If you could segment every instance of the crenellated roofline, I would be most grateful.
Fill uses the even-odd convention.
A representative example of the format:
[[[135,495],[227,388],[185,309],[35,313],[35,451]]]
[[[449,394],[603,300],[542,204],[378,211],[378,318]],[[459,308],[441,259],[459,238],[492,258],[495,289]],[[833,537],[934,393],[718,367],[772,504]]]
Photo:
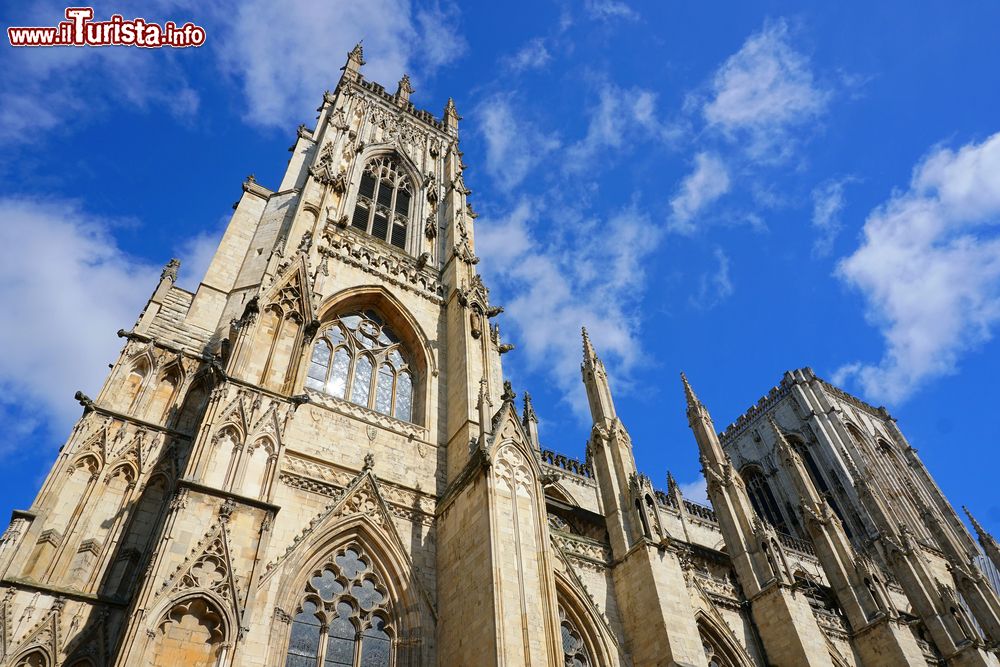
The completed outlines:
[[[773,387],[752,406],[718,434],[720,442],[724,446],[736,439],[787,395],[796,381],[794,378],[796,374],[801,374],[808,378],[817,380],[825,390],[837,398],[878,418],[885,419],[893,419],[884,407],[876,407],[817,376],[810,367],[803,367],[792,371],[786,372],[779,384]]]

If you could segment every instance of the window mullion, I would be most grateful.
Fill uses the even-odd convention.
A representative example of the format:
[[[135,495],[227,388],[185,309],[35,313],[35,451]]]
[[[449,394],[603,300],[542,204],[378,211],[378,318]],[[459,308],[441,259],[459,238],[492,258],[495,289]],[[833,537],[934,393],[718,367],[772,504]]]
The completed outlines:
[[[390,202],[389,223],[387,227],[386,243],[391,243],[393,227],[395,223],[396,211],[395,205],[399,189],[398,182],[394,186],[392,196]]]
[[[329,629],[327,625],[321,625],[321,633],[316,667],[324,667],[327,647]]]
[[[382,183],[380,179],[376,179],[375,187],[373,191],[373,197],[369,207],[369,217],[366,232],[371,235],[373,225],[373,221],[376,210],[378,200],[378,196]]]

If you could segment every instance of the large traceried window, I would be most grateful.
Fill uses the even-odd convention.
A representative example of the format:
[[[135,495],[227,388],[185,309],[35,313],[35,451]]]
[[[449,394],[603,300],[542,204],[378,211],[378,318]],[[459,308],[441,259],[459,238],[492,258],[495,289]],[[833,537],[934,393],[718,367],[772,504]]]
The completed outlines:
[[[389,667],[392,663],[392,641],[386,590],[361,549],[352,545],[338,552],[327,564],[315,571],[306,586],[306,594],[291,624],[291,633],[285,667]]]
[[[405,249],[408,226],[411,214],[412,184],[396,160],[390,156],[378,156],[368,162],[362,175],[351,225],[356,228],[400,248]]]
[[[343,315],[327,326],[314,344],[305,387],[339,398],[345,398],[357,404],[404,421],[412,421],[414,380],[405,351],[399,340],[374,311],[366,310]]]

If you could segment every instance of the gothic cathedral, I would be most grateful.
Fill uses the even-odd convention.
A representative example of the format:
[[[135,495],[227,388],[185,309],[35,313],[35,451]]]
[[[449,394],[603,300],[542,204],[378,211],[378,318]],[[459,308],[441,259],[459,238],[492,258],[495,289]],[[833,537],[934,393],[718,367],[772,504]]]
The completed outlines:
[[[1000,604],[985,557],[1000,566],[1000,546],[978,526],[980,549],[888,413],[833,387],[805,368],[791,373],[721,434],[685,377],[679,382],[713,507],[687,501],[671,478],[662,492],[637,470],[628,431],[617,415],[604,366],[584,330],[582,374],[594,423],[583,462],[541,448],[530,396],[519,402],[502,372],[501,356],[511,350],[494,321],[499,312],[477,270],[474,227],[458,142],[459,115],[450,99],[441,118],[414,107],[405,75],[394,94],[361,76],[361,46],[350,53],[335,92],[324,94],[315,128],[300,126],[284,178],[273,192],[250,177],[204,279],[194,294],[175,286],[178,262],[169,263],[133,329],[118,331],[125,344],[98,396],[76,395],[84,409],[30,509],[15,511],[0,544],[0,664],[4,667],[236,667],[593,666],[800,667],[1000,666]]]

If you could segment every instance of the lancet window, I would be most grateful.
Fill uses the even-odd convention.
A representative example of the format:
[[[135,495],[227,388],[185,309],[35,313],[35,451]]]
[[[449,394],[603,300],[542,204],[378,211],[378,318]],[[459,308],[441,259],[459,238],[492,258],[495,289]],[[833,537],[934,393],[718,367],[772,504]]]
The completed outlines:
[[[291,623],[291,633],[285,667],[391,667],[393,654],[388,594],[371,562],[359,547],[351,546],[338,552],[324,565],[315,571],[307,583],[304,596]]]
[[[344,314],[326,327],[313,347],[306,383],[307,388],[348,400],[362,406],[405,421],[413,421],[414,381],[407,354],[398,338],[374,311],[367,311]]]
[[[784,522],[779,508],[768,483],[760,469],[752,466],[742,469],[741,474],[747,489],[753,508],[759,516],[775,527],[784,528]]]
[[[351,225],[356,228],[400,248],[406,248],[407,229],[411,215],[412,183],[393,156],[378,156],[368,162],[362,175]]]

